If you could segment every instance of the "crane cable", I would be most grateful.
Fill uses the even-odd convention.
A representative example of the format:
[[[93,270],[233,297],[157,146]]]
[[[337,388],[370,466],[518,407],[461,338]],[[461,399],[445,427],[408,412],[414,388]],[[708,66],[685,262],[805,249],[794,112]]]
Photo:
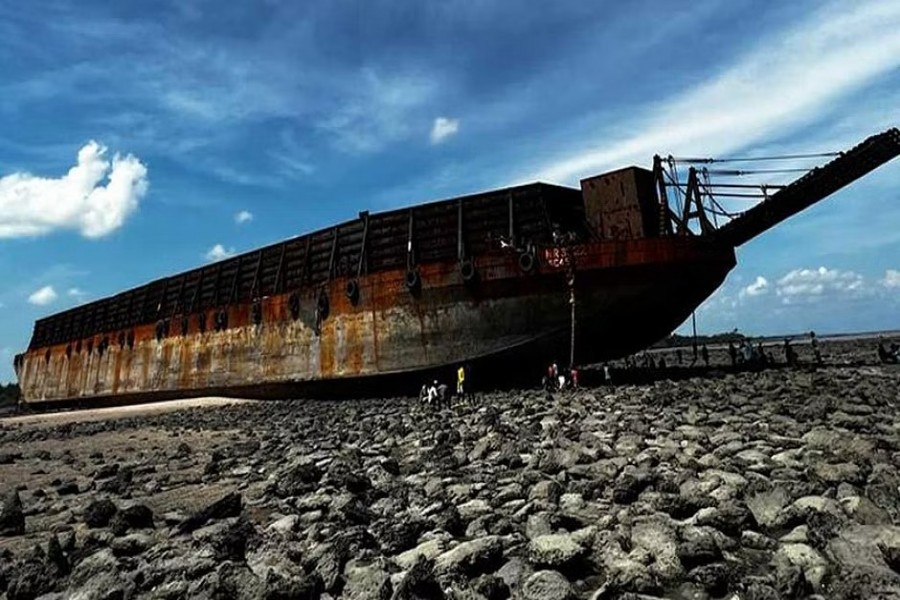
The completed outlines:
[[[819,153],[784,155],[753,157],[732,157],[716,159],[717,158],[703,158],[691,157],[679,158],[670,156],[669,160],[673,162],[687,164],[707,164],[729,162],[773,161],[778,160],[795,160],[817,158],[836,157],[843,154],[840,152],[825,152]]]
[[[718,169],[702,169],[710,174],[724,176],[735,176],[739,177],[747,175],[764,174],[807,172],[811,170],[810,168],[788,168],[784,169],[764,169],[742,170]]]

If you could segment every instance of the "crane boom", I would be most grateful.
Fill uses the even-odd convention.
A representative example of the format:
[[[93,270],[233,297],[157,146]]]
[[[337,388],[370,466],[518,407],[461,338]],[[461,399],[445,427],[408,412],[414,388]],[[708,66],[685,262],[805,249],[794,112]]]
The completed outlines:
[[[900,129],[892,128],[870,137],[823,166],[814,169],[710,234],[715,239],[736,248],[783,221],[825,198],[900,155]]]

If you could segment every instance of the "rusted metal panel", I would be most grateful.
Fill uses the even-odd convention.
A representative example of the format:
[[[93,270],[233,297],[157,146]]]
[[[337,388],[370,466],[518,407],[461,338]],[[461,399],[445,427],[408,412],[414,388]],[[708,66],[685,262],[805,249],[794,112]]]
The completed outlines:
[[[632,167],[581,180],[581,185],[587,219],[591,229],[605,239],[625,240],[657,235],[659,213],[656,199],[652,171]]]

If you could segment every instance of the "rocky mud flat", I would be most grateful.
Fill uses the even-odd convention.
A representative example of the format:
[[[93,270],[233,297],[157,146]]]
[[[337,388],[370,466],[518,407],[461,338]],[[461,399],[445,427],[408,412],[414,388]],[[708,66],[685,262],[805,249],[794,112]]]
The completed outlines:
[[[550,398],[537,390],[482,394],[476,405],[432,412],[411,399],[328,402],[258,402],[72,422],[47,421],[0,426],[0,598],[302,598],[403,599],[422,598],[559,600],[581,598],[900,598],[900,369],[876,366],[837,366],[811,372],[784,370],[559,393]]]

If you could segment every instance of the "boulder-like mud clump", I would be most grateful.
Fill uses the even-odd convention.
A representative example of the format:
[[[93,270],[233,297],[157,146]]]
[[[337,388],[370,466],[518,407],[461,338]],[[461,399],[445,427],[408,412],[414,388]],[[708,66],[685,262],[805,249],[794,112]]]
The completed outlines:
[[[412,399],[244,402],[164,410],[158,406],[91,416],[53,414],[0,422],[0,598],[169,598],[528,599],[701,598],[900,598],[900,367],[859,364],[860,350],[824,344],[828,365],[815,369],[781,369],[545,394],[537,390],[480,393],[476,402],[436,411]]]

